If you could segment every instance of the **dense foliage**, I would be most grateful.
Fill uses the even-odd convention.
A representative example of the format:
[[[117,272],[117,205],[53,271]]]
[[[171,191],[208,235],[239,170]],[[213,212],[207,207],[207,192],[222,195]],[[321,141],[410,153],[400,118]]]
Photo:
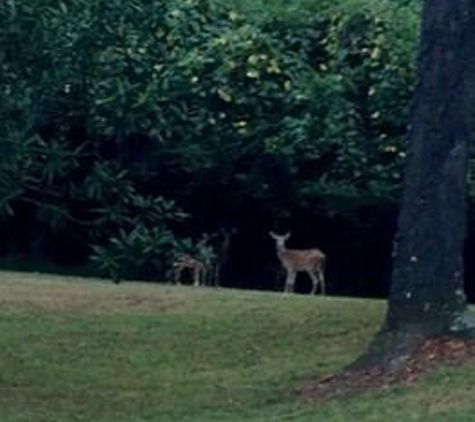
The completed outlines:
[[[0,192],[4,237],[10,240],[1,252],[80,263],[89,255],[102,271],[117,279],[124,276],[164,276],[176,252],[192,247],[199,234],[237,225],[243,232],[283,227],[296,227],[295,215],[307,215],[305,224],[343,214],[357,225],[361,223],[360,211],[368,204],[395,203],[404,159],[404,135],[414,74],[414,56],[418,22],[417,3],[388,1],[323,2],[307,13],[298,13],[290,7],[283,13],[262,13],[258,20],[247,7],[211,0],[10,0],[0,5],[0,121]]]

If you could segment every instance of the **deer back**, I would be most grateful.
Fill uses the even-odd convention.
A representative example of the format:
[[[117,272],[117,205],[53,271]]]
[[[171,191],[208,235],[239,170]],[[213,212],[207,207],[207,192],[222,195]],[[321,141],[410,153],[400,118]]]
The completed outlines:
[[[325,254],[318,249],[300,250],[289,249],[286,249],[278,251],[278,255],[284,267],[296,271],[302,271],[313,270],[319,268],[322,264],[325,259]]]
[[[192,256],[188,254],[183,254],[178,257],[174,264],[174,267],[193,268],[198,268],[200,269],[204,267],[204,264],[200,261]]]

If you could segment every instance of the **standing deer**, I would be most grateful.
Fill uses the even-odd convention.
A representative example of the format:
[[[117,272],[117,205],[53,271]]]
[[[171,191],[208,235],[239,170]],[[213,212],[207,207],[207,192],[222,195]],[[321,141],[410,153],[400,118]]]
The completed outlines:
[[[278,235],[270,231],[269,234],[276,242],[277,255],[287,274],[286,278],[285,289],[285,293],[292,293],[294,289],[295,280],[298,272],[306,272],[310,277],[312,281],[312,287],[311,294],[315,294],[320,284],[321,294],[325,295],[325,287],[324,270],[326,258],[325,254],[318,249],[310,249],[300,250],[288,249],[284,246],[286,241],[290,236],[290,232],[283,235]]]
[[[173,264],[174,272],[174,280],[175,284],[181,284],[181,279],[183,271],[190,270],[192,274],[193,280],[193,285],[198,286],[202,284],[206,278],[206,269],[204,264],[189,254],[181,254]]]
[[[214,262],[215,262],[214,269],[214,286],[220,286],[223,276],[223,272],[226,276],[226,270],[229,265],[230,261],[230,249],[232,237],[237,233],[237,229],[233,228],[229,229],[225,228],[220,228],[216,235],[216,239],[215,248],[216,252]]]
[[[194,286],[205,285],[208,279],[210,269],[212,268],[214,256],[213,248],[208,243],[208,238],[206,235],[197,245],[197,249],[198,251],[196,255],[188,254],[184,253],[178,256],[173,265],[174,273],[174,282],[179,285],[182,276],[184,270],[188,270],[191,272]]]

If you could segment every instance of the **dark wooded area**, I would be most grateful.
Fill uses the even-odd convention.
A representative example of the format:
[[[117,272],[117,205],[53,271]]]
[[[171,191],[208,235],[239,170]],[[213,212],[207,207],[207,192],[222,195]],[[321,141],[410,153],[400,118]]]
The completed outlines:
[[[328,292],[334,294],[384,297],[389,293],[392,243],[400,200],[408,108],[414,82],[414,60],[418,37],[419,5],[417,1],[369,3],[363,8],[354,3],[320,2],[318,12],[294,14],[264,10],[260,15],[212,0],[142,2],[136,1],[62,2],[33,0],[5,3],[0,6],[1,81],[0,130],[1,267],[8,268],[74,272],[105,275],[114,279],[139,278],[156,281],[168,280],[173,261],[180,253],[198,253],[197,244],[208,235],[220,261],[221,285],[259,289],[282,289],[283,281],[268,230],[293,232],[288,246],[296,248],[320,247],[327,255]],[[465,260],[468,297],[474,298],[475,263]],[[234,230],[225,260],[220,250],[220,232]],[[473,211],[468,226],[467,257],[475,253]],[[298,293],[309,292],[311,283],[304,274],[296,285]],[[471,180],[470,204],[474,197]]]

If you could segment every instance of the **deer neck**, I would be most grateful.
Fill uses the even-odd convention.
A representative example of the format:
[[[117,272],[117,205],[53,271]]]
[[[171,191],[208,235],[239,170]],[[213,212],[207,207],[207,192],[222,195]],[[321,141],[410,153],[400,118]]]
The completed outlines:
[[[285,246],[286,245],[277,245],[276,247],[277,255],[280,257],[285,254],[285,253],[287,250]]]

